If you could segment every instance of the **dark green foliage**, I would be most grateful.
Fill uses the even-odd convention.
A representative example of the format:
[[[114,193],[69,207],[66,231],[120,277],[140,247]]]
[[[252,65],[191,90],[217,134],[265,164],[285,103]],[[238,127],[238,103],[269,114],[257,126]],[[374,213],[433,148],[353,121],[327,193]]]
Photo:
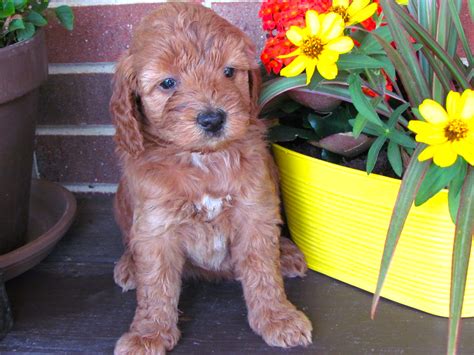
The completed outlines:
[[[47,25],[49,12],[48,10],[49,0],[0,0],[0,48],[22,41],[27,40],[34,36],[38,28]],[[54,12],[58,20],[67,30],[73,30],[74,16],[70,7],[66,6],[59,6]]]

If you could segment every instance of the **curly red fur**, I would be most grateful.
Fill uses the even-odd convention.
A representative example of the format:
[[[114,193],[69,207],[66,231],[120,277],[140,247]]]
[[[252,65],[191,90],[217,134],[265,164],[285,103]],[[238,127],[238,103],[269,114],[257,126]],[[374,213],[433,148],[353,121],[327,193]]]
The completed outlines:
[[[248,309],[250,326],[270,345],[286,347],[310,344],[312,323],[286,299],[281,272],[290,276],[302,276],[306,270],[304,258],[297,248],[287,240],[280,245],[280,219],[276,169],[264,139],[265,127],[257,118],[257,98],[260,87],[260,78],[253,45],[246,35],[210,10],[196,4],[165,4],[144,19],[134,34],[131,47],[120,59],[115,76],[111,110],[117,129],[116,140],[123,171],[115,203],[116,218],[123,232],[126,249],[114,272],[115,281],[125,290],[137,288],[137,309],[129,331],[118,340],[115,352],[120,354],[162,353],[173,348],[181,335],[177,327],[179,295],[183,276],[207,278],[231,278],[241,280]],[[218,109],[225,113],[226,119],[218,134],[209,134],[196,122],[199,113]],[[171,89],[164,89],[159,85],[167,78],[173,78],[177,85]],[[226,67],[236,68],[231,78],[223,75]]]

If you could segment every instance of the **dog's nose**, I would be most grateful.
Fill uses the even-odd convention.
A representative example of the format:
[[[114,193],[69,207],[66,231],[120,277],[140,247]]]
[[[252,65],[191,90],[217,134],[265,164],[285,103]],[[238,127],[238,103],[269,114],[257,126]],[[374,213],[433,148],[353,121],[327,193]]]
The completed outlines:
[[[204,131],[212,133],[216,133],[221,130],[226,120],[226,113],[219,109],[214,111],[207,111],[199,113],[197,117],[197,122],[201,127]]]

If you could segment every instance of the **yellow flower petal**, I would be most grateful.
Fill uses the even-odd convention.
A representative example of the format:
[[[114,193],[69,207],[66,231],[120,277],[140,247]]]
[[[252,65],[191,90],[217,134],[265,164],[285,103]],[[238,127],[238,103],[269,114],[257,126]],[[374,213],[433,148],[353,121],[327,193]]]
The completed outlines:
[[[408,124],[408,129],[416,133],[420,133],[431,128],[431,124],[428,123],[423,121],[417,120],[410,120]]]
[[[458,118],[460,113],[461,105],[461,96],[460,92],[450,91],[447,96],[446,103],[446,110],[450,118],[453,119]]]
[[[284,58],[288,58],[296,56],[300,54],[301,54],[301,50],[302,49],[298,48],[296,50],[292,52],[285,55],[281,55],[277,57],[282,59]]]
[[[316,61],[310,61],[312,62],[308,62],[306,68],[306,73],[307,77],[306,84],[307,86],[310,82],[314,73],[316,65]]]
[[[420,161],[424,161],[433,158],[434,154],[438,147],[439,146],[428,146],[422,151],[418,157],[419,162]]]
[[[470,164],[474,166],[474,141],[471,142],[467,140],[461,140],[459,141],[454,141],[452,144],[453,148],[456,153],[460,155]]]
[[[446,142],[447,138],[444,132],[444,125],[434,125],[426,122],[415,120],[409,121],[408,128],[417,134],[415,138],[417,142],[420,142],[432,145],[440,144]]]
[[[294,45],[299,46],[301,45],[305,37],[305,34],[304,29],[302,29],[296,26],[291,26],[289,30],[285,33],[289,41],[294,44]]]
[[[467,120],[474,119],[474,90],[468,89],[467,89],[462,93],[461,98],[461,106],[460,117],[463,119]]]
[[[342,7],[346,9],[348,8],[349,4],[349,0],[333,0],[332,2],[332,6],[335,7]]]
[[[401,5],[407,5],[409,4],[409,0],[396,0],[397,3]]]
[[[419,107],[420,113],[427,122],[435,124],[448,122],[448,116],[444,108],[437,102],[430,99],[425,99]]]
[[[309,34],[314,36],[318,34],[320,29],[320,23],[317,12],[313,10],[308,10],[305,15],[305,17],[306,25],[309,31]]]
[[[358,12],[364,9],[370,2],[370,0],[354,0],[350,5],[347,10],[347,12],[349,15],[351,17],[357,14],[357,12]]]
[[[336,64],[334,63],[328,63],[323,61],[319,61],[317,64],[317,68],[322,77],[328,80],[332,80],[336,77],[338,73],[338,69]]]
[[[297,57],[291,62],[291,63],[280,71],[280,75],[287,77],[293,77],[298,75],[302,73],[307,65],[307,60],[311,60],[306,57],[307,56],[301,55]]]
[[[372,16],[376,11],[378,6],[375,2],[371,4],[353,15],[349,15],[350,20],[349,21],[347,25],[351,25],[354,24],[359,23],[366,20]]]
[[[332,40],[328,43],[325,45],[325,49],[333,50],[334,51],[341,54],[344,53],[351,51],[354,46],[354,43],[351,37],[346,36],[342,36]]]
[[[337,62],[337,61],[339,58],[339,54],[336,52],[331,50],[325,49],[320,53],[319,57],[318,55],[318,60],[327,64],[331,64]]]
[[[438,148],[434,152],[433,158],[433,162],[437,165],[441,167],[446,167],[451,166],[455,162],[457,158],[457,154],[453,148],[452,144],[451,142],[447,142],[441,145],[437,146],[434,146]]]
[[[343,31],[344,31],[345,25],[344,21],[340,15],[336,13],[332,12],[331,13],[320,15],[320,19],[321,26],[320,30],[319,37],[324,44],[342,35]]]
[[[425,143],[431,145],[436,145],[441,144],[447,141],[448,140],[446,136],[445,135],[443,130],[437,131],[433,130],[431,131],[425,132],[418,134],[414,137],[417,142]]]

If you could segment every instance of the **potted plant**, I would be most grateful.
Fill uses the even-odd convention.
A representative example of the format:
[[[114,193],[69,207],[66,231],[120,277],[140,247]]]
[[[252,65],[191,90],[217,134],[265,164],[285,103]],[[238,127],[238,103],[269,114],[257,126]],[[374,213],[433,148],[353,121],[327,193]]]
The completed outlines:
[[[268,70],[283,76],[266,82],[260,98],[263,115],[274,119],[269,138],[293,143],[273,146],[281,177],[283,201],[291,234],[306,255],[310,267],[374,293],[373,316],[380,295],[429,312],[450,317],[448,353],[455,353],[461,315],[474,316],[474,276],[467,276],[474,224],[474,96],[472,89],[473,56],[460,21],[461,1],[430,2],[413,0],[403,6],[392,0],[368,1],[356,0],[308,1],[295,2],[264,1],[260,12],[265,30],[269,33],[267,44],[262,54],[262,61]],[[333,97],[347,102],[324,115],[295,103],[287,93],[303,86],[306,93]],[[390,166],[389,176],[403,176],[402,180],[366,173],[332,163],[352,166],[364,165],[367,173]],[[457,54],[458,42],[466,53],[467,66]],[[309,158],[294,150],[316,151],[317,158]]]
[[[0,0],[0,212],[0,256],[22,245],[27,227],[33,151],[39,85],[47,79],[48,67],[44,31],[40,29],[47,24],[46,15],[49,0]],[[67,6],[60,6],[55,9],[55,13],[60,22],[70,31],[73,26],[73,15],[71,9]]]

